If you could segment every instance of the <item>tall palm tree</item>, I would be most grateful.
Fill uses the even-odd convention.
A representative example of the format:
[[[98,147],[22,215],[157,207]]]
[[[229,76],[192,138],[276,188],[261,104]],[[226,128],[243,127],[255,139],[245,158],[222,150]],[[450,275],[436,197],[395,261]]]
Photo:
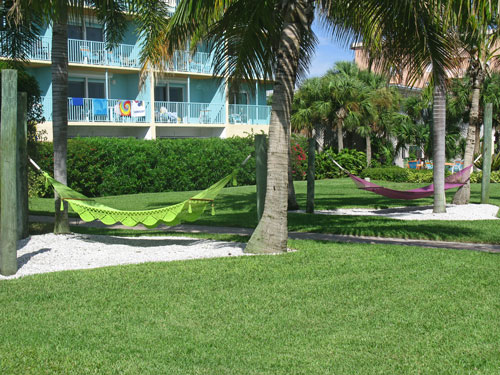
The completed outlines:
[[[444,72],[447,59],[451,54],[449,40],[444,36],[442,24],[445,19],[437,10],[441,10],[442,0],[273,0],[181,0],[165,33],[159,36],[155,47],[158,55],[151,57],[146,66],[160,67],[172,54],[174,50],[191,38],[193,46],[201,39],[211,38],[215,44],[215,74],[233,78],[244,78],[251,81],[258,77],[275,79],[269,139],[267,194],[263,216],[247,246],[247,252],[278,252],[286,250],[287,228],[286,199],[287,195],[287,168],[290,127],[289,121],[294,85],[299,74],[306,68],[315,40],[311,27],[315,6],[322,19],[333,34],[362,36],[368,48],[378,51],[382,41],[390,42],[385,44],[394,55],[407,56],[407,61],[421,74],[424,60],[432,62],[437,75]],[[413,46],[413,50],[408,50],[408,44]]]
[[[463,49],[469,61],[467,72],[471,79],[472,87],[471,102],[464,160],[464,165],[469,165],[473,163],[474,154],[479,152],[479,134],[481,125],[480,104],[481,89],[485,79],[489,74],[491,65],[499,65],[500,51],[498,44],[500,33],[500,3],[489,0],[480,0],[465,2],[457,1],[460,7],[459,20],[461,27],[458,33]],[[470,183],[468,182],[455,193],[453,204],[467,204],[470,199]]]
[[[386,77],[367,71],[360,71],[358,75],[358,79],[363,82],[366,88],[367,98],[369,104],[366,116],[363,116],[360,126],[356,131],[361,135],[365,137],[366,145],[367,165],[369,166],[371,162],[371,139],[372,135],[379,136],[385,135],[388,139],[392,134],[394,122],[400,117],[397,115],[400,109],[400,96],[396,90],[388,86],[388,81]]]
[[[54,178],[60,182],[67,184],[67,133],[68,125],[67,102],[68,64],[67,30],[68,26],[68,15],[71,14],[83,17],[85,8],[90,7],[94,9],[97,20],[103,24],[107,44],[110,48],[121,40],[126,27],[125,17],[126,13],[134,14],[138,30],[144,41],[140,59],[145,60],[152,54],[151,44],[156,35],[167,25],[168,11],[166,2],[159,0],[59,0],[18,0],[13,2],[9,10],[9,18],[19,23],[26,23],[29,19],[34,18],[47,24],[52,23],[52,49],[51,53],[52,63],[52,86],[54,169]],[[55,233],[68,233],[69,229],[67,201],[63,203],[63,210],[61,200],[56,193],[55,200]]]
[[[266,197],[263,215],[246,249],[251,252],[278,252],[286,250],[287,236],[287,214],[288,156],[290,141],[290,115],[295,83],[307,65],[315,40],[311,28],[314,12],[314,0],[275,1],[251,0],[203,1],[186,0],[180,2],[164,37],[158,41],[159,59],[149,61],[154,66],[161,67],[163,63],[179,45],[183,45],[190,37],[195,43],[201,35],[215,41],[214,62],[215,74],[233,78],[235,86],[242,77],[251,82],[258,77],[274,79],[273,97],[269,136],[268,167]]]
[[[446,124],[445,113],[445,99],[447,70],[453,69],[456,64],[454,53],[457,44],[450,30],[454,30],[453,26],[454,14],[449,6],[449,2],[437,0],[421,1],[415,0],[395,1],[388,4],[383,1],[370,0],[365,5],[369,7],[372,18],[365,19],[366,15],[358,4],[351,4],[343,8],[344,19],[338,22],[350,24],[363,35],[365,48],[377,57],[376,64],[386,69],[390,67],[396,67],[395,71],[407,71],[409,84],[423,76],[424,70],[431,66],[434,85],[434,124],[433,128],[434,146],[434,212],[446,212],[444,197],[445,129]],[[385,6],[389,7],[390,11],[382,9]],[[398,13],[397,17],[394,12]]]

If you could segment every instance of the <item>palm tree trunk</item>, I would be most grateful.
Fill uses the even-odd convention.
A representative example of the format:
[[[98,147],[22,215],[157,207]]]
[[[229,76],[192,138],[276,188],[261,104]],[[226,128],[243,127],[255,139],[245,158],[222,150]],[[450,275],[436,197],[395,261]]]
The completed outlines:
[[[314,17],[314,9],[312,0],[288,1],[282,11],[285,20],[281,36],[280,44],[277,56],[277,64],[275,80],[273,91],[273,99],[269,135],[268,164],[266,196],[263,215],[247,245],[245,251],[251,253],[268,253],[285,252],[287,248],[288,231],[287,226],[287,210],[288,170],[290,139],[290,114],[300,55],[301,21],[305,18],[310,26]]]
[[[288,210],[297,210],[300,208],[297,202],[296,197],[293,181],[292,165],[291,156],[291,151],[289,146],[289,152],[288,173]]]
[[[337,136],[338,152],[341,152],[343,149],[343,130],[342,121],[339,121],[338,120],[336,130],[337,128]]]
[[[67,91],[68,69],[67,26],[67,1],[64,0],[59,2],[60,8],[60,16],[53,22],[52,37],[52,91],[53,113],[53,137],[54,159],[54,178],[63,184],[67,184],[67,124],[68,120],[67,111]],[[64,209],[61,211],[61,199],[56,192],[55,199],[55,220],[54,233],[69,233],[68,208],[67,202],[64,202]]]
[[[371,140],[370,135],[366,135],[365,139],[366,141],[366,153],[367,163],[367,167],[370,167],[372,154],[371,145]]]
[[[479,115],[480,93],[482,82],[482,74],[478,72],[473,75],[473,84],[471,106],[469,118],[469,123],[466,141],[466,147],[464,155],[464,166],[470,166],[473,162],[476,140],[476,131],[479,120]],[[452,204],[468,204],[470,200],[470,182],[468,182],[457,190],[453,198]]]
[[[317,149],[318,153],[322,153],[324,149],[325,145],[325,130],[324,126],[320,125],[317,125],[313,130],[313,138],[315,138],[318,150]]]
[[[442,213],[446,212],[445,192],[444,187],[445,171],[445,140],[446,118],[446,102],[445,91],[446,89],[444,80],[436,80],[433,96],[433,157],[434,163],[433,172],[434,194],[434,202],[433,213]]]
[[[481,143],[481,128],[482,124],[479,123],[479,121],[476,123],[475,136],[474,151],[473,156],[478,155],[481,151],[481,147],[480,149]]]

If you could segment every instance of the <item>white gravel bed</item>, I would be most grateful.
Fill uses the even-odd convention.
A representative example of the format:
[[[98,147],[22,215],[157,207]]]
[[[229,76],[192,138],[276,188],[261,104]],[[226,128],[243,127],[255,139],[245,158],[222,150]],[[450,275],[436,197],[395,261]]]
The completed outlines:
[[[450,205],[446,206],[446,213],[433,213],[433,206],[402,207],[383,209],[363,209],[359,208],[347,209],[325,210],[315,210],[315,214],[332,215],[376,216],[385,217],[394,219],[405,220],[498,220],[496,216],[499,210],[498,206],[486,204]],[[302,210],[290,212],[306,213]]]
[[[35,236],[19,241],[17,254],[18,264],[18,271],[15,275],[7,277],[0,275],[0,280],[20,277],[28,275],[66,270],[87,269],[127,264],[207,258],[249,255],[242,252],[246,244],[231,242],[226,242],[180,237],[126,237],[74,234],[65,235],[45,234]]]

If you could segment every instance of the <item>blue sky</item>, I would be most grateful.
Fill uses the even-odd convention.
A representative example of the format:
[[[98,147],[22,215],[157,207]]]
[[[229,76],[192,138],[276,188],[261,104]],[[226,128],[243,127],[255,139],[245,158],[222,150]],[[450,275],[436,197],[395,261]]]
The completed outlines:
[[[309,71],[308,77],[314,77],[323,75],[326,71],[332,67],[336,61],[352,61],[354,58],[354,52],[344,45],[344,43],[331,39],[333,38],[324,31],[317,21],[314,21],[312,27],[318,38],[319,42],[316,48],[316,52],[312,60]]]

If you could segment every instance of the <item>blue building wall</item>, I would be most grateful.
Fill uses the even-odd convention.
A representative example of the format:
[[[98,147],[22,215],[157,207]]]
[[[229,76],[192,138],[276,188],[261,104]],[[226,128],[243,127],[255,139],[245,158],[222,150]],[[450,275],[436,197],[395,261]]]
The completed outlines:
[[[42,96],[50,96],[51,94],[52,87],[51,66],[46,66],[48,67],[28,68],[27,72],[35,77],[39,84]]]
[[[219,79],[212,79],[191,79],[191,85],[190,89],[191,97],[191,102],[204,103],[225,103],[224,92],[224,88],[223,81]]]

